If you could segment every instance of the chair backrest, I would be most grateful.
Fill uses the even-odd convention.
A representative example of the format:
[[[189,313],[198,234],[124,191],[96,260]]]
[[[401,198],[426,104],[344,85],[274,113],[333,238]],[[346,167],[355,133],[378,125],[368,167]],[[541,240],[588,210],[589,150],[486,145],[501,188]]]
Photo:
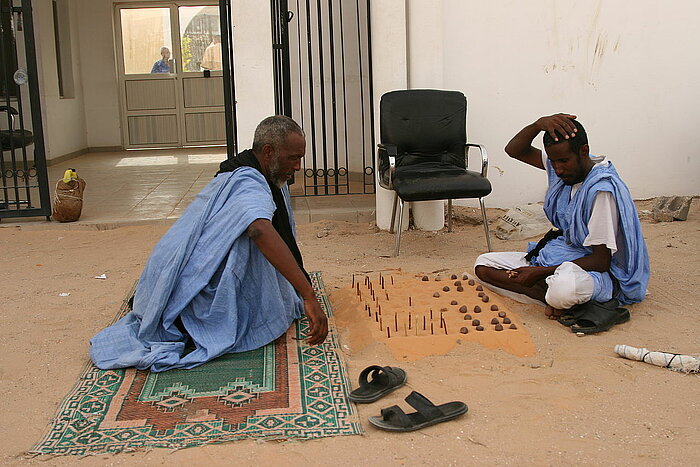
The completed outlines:
[[[380,104],[380,137],[382,143],[396,145],[398,150],[397,166],[402,166],[437,161],[465,168],[464,147],[466,140],[466,123],[467,101],[462,92],[426,89],[392,91],[383,95]]]

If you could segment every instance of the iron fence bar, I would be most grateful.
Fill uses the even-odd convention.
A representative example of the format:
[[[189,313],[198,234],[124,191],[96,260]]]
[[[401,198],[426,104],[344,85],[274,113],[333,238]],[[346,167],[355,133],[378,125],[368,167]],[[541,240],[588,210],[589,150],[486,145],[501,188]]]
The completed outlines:
[[[300,15],[300,5],[299,0],[296,0],[297,32],[297,51],[298,55],[299,97],[300,124],[303,129],[305,120],[304,113],[304,108],[303,87],[302,78],[303,74],[302,63],[301,18],[307,15]],[[307,194],[307,190],[305,180],[305,175],[300,178],[302,178],[302,185],[305,196]],[[306,157],[304,160],[304,170],[306,167]]]
[[[317,0],[317,14],[318,36],[319,70],[320,97],[321,125],[323,148],[323,163],[324,169],[328,167],[328,148],[327,143],[326,112],[325,81],[323,43],[323,33],[321,0]],[[324,170],[323,174],[324,180],[324,184],[327,185],[328,181],[327,172]],[[324,192],[328,195],[328,187],[326,186]]]
[[[362,47],[361,41],[362,42],[360,6],[360,1],[356,0],[357,28],[358,40],[360,43],[358,49],[359,78],[360,90],[361,125],[362,133],[362,159],[363,193],[365,192],[364,180],[364,176],[366,164],[366,145],[365,143],[366,139],[365,124],[366,120],[365,111],[364,83],[363,74]]]
[[[11,29],[12,15],[12,9],[8,0],[3,0],[0,4],[0,13],[3,17],[1,19],[0,30],[3,36],[3,42],[0,46],[0,58],[3,64],[8,64],[5,66],[10,66],[11,62],[6,55],[6,44],[4,34],[5,20],[4,16],[6,13]],[[10,98],[11,94],[10,87],[15,84],[9,78],[9,71],[3,67],[3,74],[2,78],[4,82],[3,88],[5,105],[8,109],[6,113],[7,115],[7,125],[8,129],[12,128],[13,117],[9,109],[12,103]],[[3,151],[0,151],[0,179],[2,179],[2,187],[4,199],[2,205],[4,210],[8,208],[9,194],[6,177],[5,178],[6,171],[4,153],[4,148],[0,148]]]
[[[334,27],[333,8],[333,0],[329,0],[328,5],[329,36],[330,38],[330,59],[331,81],[331,93],[333,136],[333,142],[334,152],[333,157],[335,170],[334,173],[334,182],[335,194],[338,194],[339,190],[338,177],[338,152],[337,109],[336,103],[337,99],[336,79]]]
[[[345,58],[344,23],[342,7],[342,3],[340,3],[340,33],[341,55],[342,85],[343,103],[344,143],[345,165],[348,170],[348,176],[345,177],[345,186],[348,193],[350,192],[349,169],[350,171],[348,136],[347,113],[347,99],[346,80]]]
[[[312,149],[312,161],[314,185],[318,184],[317,183],[316,141],[315,122],[315,102],[313,88],[313,67],[312,44],[312,40],[310,14],[310,0],[306,0],[307,50],[309,88],[310,110]],[[314,187],[314,194],[318,195],[318,189]],[[305,171],[305,178],[306,176],[306,169]]]
[[[371,0],[366,0],[366,19],[368,50],[368,68],[369,96],[370,132],[370,154],[372,154],[372,164],[371,162],[372,172],[371,182],[372,190],[370,193],[374,193],[376,190],[376,160],[374,154],[374,149],[376,146],[375,136],[374,111],[373,85],[372,48],[372,43],[371,38],[372,34],[371,27]],[[366,184],[363,184],[363,192],[367,193],[366,189]],[[366,176],[363,180],[366,180]]]
[[[234,53],[232,39],[231,0],[219,0],[219,16],[222,35],[222,60],[224,92],[224,111],[226,127],[227,153],[227,158],[231,159],[236,155],[238,146],[237,137],[237,112],[235,111],[236,101],[234,71]]]
[[[38,69],[36,61],[34,27],[31,0],[22,0],[24,35],[26,50],[27,69],[29,77],[29,95],[32,114],[32,128],[34,135],[34,157],[40,196],[41,211],[49,220],[51,209],[48,182],[45,147],[44,145],[42,117],[38,78]]]

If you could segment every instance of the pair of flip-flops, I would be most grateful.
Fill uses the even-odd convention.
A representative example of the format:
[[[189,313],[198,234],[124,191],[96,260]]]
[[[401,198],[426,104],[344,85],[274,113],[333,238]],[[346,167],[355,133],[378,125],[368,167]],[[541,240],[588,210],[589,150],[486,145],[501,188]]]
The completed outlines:
[[[586,334],[592,334],[605,331],[617,324],[621,324],[630,320],[630,314],[628,309],[619,306],[619,302],[614,298],[606,302],[599,302],[592,300],[582,304],[574,306],[556,319],[559,323],[570,328],[572,332]]]
[[[417,411],[407,414],[397,405],[382,409],[379,417],[375,416],[369,417],[369,422],[378,428],[389,431],[405,432],[418,430],[439,423],[453,419],[467,412],[468,408],[466,404],[458,401],[437,405],[433,403],[420,393],[413,391],[404,400]],[[359,387],[349,394],[349,400],[358,403],[370,403],[403,386],[407,379],[405,371],[397,367],[384,367],[373,365],[363,370],[359,377]]]

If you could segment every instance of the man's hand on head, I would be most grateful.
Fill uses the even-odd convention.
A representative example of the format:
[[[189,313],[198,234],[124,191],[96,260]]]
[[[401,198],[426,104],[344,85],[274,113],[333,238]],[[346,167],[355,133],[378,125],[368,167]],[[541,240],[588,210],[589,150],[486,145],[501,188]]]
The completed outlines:
[[[304,299],[304,311],[309,323],[310,329],[307,338],[308,345],[317,345],[324,342],[328,333],[328,323],[327,318],[320,305],[317,299],[314,297],[308,299]]]
[[[555,141],[559,141],[557,133],[567,139],[575,136],[577,129],[572,120],[576,119],[575,115],[560,113],[549,116],[544,116],[538,119],[535,123],[539,130],[547,132]]]

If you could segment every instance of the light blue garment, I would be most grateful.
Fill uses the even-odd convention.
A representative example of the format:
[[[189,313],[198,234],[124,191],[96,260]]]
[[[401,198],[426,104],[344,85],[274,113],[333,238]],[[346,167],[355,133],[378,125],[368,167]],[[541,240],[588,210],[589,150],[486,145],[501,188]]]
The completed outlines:
[[[263,175],[251,167],[242,167],[234,171],[220,174],[202,190],[180,218],[156,245],[138,283],[132,312],[91,339],[90,355],[96,366],[102,369],[132,367],[162,371],[174,368],[192,368],[225,353],[246,351],[258,348],[281,336],[303,312],[303,302],[292,286],[267,260],[245,232],[248,226],[257,219],[272,219],[275,207],[270,189]],[[185,337],[174,324],[178,315],[197,348],[183,357]],[[288,188],[284,187],[283,192],[293,232],[295,228]]]
[[[578,190],[571,199],[571,186],[567,185],[556,175],[548,159],[547,168],[549,185],[544,204],[545,213],[552,224],[564,232],[563,235],[549,242],[532,261],[533,265],[544,266],[554,266],[592,254],[591,246],[583,246],[583,242],[588,235],[588,224],[596,194],[601,191],[610,192],[615,199],[619,215],[619,227],[622,231],[618,238],[623,239],[623,244],[618,246],[618,250],[612,257],[610,271],[619,284],[619,289],[615,297],[623,304],[640,302],[645,296],[650,274],[649,258],[636,209],[629,191],[612,164],[594,166],[586,177]],[[603,302],[613,297],[614,289],[613,281],[609,273],[588,271],[595,283],[592,299]]]

